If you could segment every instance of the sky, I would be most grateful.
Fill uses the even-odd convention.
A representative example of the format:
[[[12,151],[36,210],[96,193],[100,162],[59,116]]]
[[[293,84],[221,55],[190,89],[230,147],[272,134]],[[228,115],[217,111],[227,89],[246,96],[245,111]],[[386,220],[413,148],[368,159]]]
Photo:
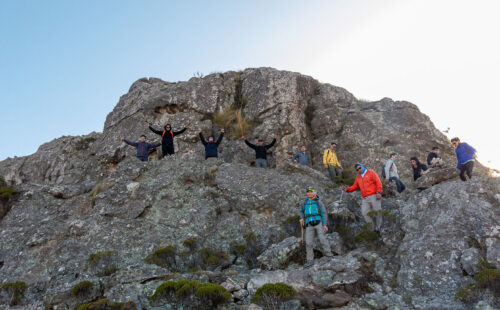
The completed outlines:
[[[488,166],[500,169],[500,144],[495,136],[499,131],[500,111],[497,90],[500,79],[500,1],[422,0],[377,0],[305,1],[287,0],[265,1],[202,1],[56,0],[48,1],[2,0],[0,6],[0,102],[1,108],[0,137],[3,142],[0,152],[0,159],[31,154],[42,144],[64,135],[82,135],[102,130],[106,116],[134,81],[142,77],[157,77],[167,81],[187,80],[198,72],[205,74],[263,66],[303,73],[324,82],[345,88],[358,98],[366,100],[378,100],[384,97],[412,102],[431,118],[439,130],[449,129],[449,137],[458,136],[478,150],[479,160]]]

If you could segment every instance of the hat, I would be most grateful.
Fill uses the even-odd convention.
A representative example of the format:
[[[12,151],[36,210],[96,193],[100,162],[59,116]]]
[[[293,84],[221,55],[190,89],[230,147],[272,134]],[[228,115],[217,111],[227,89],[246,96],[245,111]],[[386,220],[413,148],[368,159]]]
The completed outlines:
[[[306,189],[307,192],[314,191],[315,191],[313,187],[312,186],[308,186]]]

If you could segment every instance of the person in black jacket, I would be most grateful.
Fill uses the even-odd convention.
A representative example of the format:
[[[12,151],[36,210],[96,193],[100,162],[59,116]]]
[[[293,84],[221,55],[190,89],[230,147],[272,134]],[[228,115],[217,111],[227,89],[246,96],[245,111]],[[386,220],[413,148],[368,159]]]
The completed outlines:
[[[273,146],[276,142],[277,137],[278,136],[274,135],[273,140],[270,144],[266,145],[263,144],[263,139],[261,138],[258,139],[258,143],[259,144],[255,145],[251,143],[243,136],[242,138],[245,142],[250,148],[254,149],[256,154],[255,167],[259,167],[266,168],[267,166],[267,150]]]
[[[427,162],[428,166],[437,166],[443,164],[443,162],[440,156],[439,155],[439,151],[440,153],[439,147],[435,146],[431,149],[433,150],[428,154],[427,158]]]
[[[212,158],[217,158],[218,156],[218,147],[222,140],[224,135],[224,129],[221,129],[221,133],[215,143],[213,135],[208,137],[208,142],[205,140],[201,130],[199,132],[199,136],[203,145],[205,146],[205,159]]]
[[[164,157],[168,155],[173,155],[174,153],[174,146],[173,141],[174,137],[186,131],[189,127],[190,126],[187,126],[183,129],[179,131],[173,131],[170,124],[166,124],[163,131],[156,130],[152,128],[149,122],[146,122],[146,123],[151,131],[157,134],[162,136],[162,157]]]
[[[411,157],[411,165],[412,163],[414,181],[415,181],[419,178],[424,174],[425,174],[428,168],[427,165],[423,164],[419,161],[417,157]]]

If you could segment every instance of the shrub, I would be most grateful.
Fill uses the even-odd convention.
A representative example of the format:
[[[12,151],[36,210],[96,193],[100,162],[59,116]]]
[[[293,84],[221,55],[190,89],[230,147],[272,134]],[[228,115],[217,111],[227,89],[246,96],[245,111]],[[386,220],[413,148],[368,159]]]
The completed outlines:
[[[388,211],[389,210],[374,210],[367,213],[367,215],[371,217],[378,215],[376,214],[381,214],[386,220],[390,221],[394,221],[396,220],[396,216]]]
[[[281,304],[297,296],[297,292],[293,287],[286,284],[278,282],[279,283],[272,284],[268,283],[259,288],[254,295],[251,300],[252,303],[256,303],[263,306],[267,309],[279,309]]]
[[[129,302],[115,302],[110,305],[110,309],[113,310],[135,310],[137,309],[137,305],[132,301],[127,301]]]
[[[175,246],[171,245],[164,247],[156,250],[145,258],[145,262],[158,265],[158,266],[168,268],[173,268],[177,265],[176,264],[175,258],[177,250]]]
[[[97,138],[89,137],[88,138],[84,138],[77,142],[75,148],[75,149],[79,151],[88,149],[88,148],[96,139]]]
[[[13,195],[20,193],[19,192],[11,187],[7,186],[7,184],[4,179],[0,177],[0,199],[5,200],[6,200],[10,199]]]
[[[231,299],[231,294],[223,287],[219,285],[211,283],[204,283],[196,289],[195,294],[199,298],[203,301],[209,302],[213,308],[221,304],[228,303]]]
[[[185,240],[184,239],[183,245],[192,250],[196,247],[196,238],[192,237],[189,238]]]
[[[235,241],[232,241],[230,244],[230,253],[237,256],[241,256],[244,254],[246,247],[246,245],[244,244],[240,244]]]
[[[119,270],[119,267],[118,267],[114,265],[110,266],[105,267],[104,271],[103,271],[102,275],[107,276],[109,276],[115,273]]]
[[[209,248],[203,248],[197,253],[199,253],[199,257],[204,267],[213,267],[219,265],[228,259],[229,257],[227,254],[221,251],[217,250],[213,250]]]
[[[19,303],[24,296],[25,291],[27,290],[27,286],[25,282],[18,281],[16,282],[4,283],[0,288],[2,290],[8,291],[11,297],[10,299],[9,306],[13,306]]]
[[[90,292],[90,291],[93,287],[93,283],[89,281],[84,281],[80,282],[74,286],[73,287],[71,291],[73,295],[77,296],[80,295],[84,295]]]
[[[373,231],[363,231],[356,235],[354,239],[356,243],[370,243],[378,240],[378,235]]]

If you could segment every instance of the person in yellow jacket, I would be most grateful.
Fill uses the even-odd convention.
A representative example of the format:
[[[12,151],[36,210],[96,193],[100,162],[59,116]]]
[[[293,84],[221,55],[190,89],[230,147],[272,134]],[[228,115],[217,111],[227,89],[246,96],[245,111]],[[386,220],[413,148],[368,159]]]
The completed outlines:
[[[342,171],[343,169],[337,157],[336,150],[337,144],[334,142],[332,142],[329,149],[328,147],[324,152],[323,158],[323,162],[325,169],[328,169],[329,175],[332,181],[335,182],[334,176],[341,176]]]

